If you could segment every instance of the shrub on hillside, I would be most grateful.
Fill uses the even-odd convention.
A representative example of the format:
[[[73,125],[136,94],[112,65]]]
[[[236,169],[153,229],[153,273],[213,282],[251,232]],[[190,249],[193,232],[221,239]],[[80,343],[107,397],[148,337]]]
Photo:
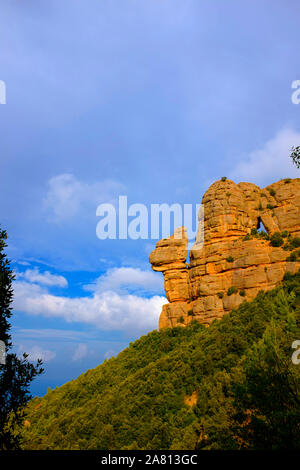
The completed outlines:
[[[278,232],[276,232],[271,236],[270,241],[271,245],[274,247],[279,247],[283,245],[284,241],[280,233]]]
[[[227,292],[227,295],[230,296],[233,294],[237,293],[238,291],[238,290],[235,286],[231,286],[231,288],[230,286]]]

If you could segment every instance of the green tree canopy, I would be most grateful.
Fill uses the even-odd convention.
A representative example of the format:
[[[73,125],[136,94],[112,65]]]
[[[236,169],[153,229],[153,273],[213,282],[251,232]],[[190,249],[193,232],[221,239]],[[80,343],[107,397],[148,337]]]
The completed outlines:
[[[5,230],[0,229],[0,340],[4,342],[6,351],[5,364],[0,364],[0,450],[7,450],[19,448],[20,438],[17,428],[22,422],[24,407],[31,397],[28,389],[31,382],[35,377],[43,372],[42,366],[42,361],[38,360],[36,366],[27,360],[28,355],[24,353],[22,358],[11,352],[12,346],[10,331],[11,326],[9,320],[12,314],[12,307],[13,293],[12,282],[14,279],[14,274],[10,267],[10,263],[5,253],[7,234]]]

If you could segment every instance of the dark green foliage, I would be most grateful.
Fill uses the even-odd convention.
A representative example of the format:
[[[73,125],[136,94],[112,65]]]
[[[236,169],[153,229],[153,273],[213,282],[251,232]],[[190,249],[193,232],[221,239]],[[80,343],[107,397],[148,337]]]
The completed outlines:
[[[255,238],[265,240],[269,240],[269,236],[268,233],[263,230],[259,231],[258,232],[257,228],[252,228],[251,231],[251,233],[243,237],[243,241],[251,240],[251,239]]]
[[[184,323],[184,317],[182,316],[180,316],[179,320],[178,318],[178,323]]]
[[[300,146],[296,146],[298,147],[292,147],[292,150],[291,157],[294,163],[297,167],[298,168],[300,168]]]
[[[300,246],[300,239],[299,237],[295,237],[293,238],[292,238],[290,242],[290,246],[293,248],[299,248]]]
[[[272,188],[267,188],[267,190],[268,190],[270,195],[273,197],[276,195],[276,191]]]
[[[188,312],[189,317],[190,316],[194,316],[193,308],[192,310],[191,308]]]
[[[221,179],[222,182],[225,182],[227,179],[227,177],[223,176]]]
[[[261,340],[253,345],[243,364],[244,377],[232,385],[232,389],[236,411],[234,415],[235,421],[235,431],[240,438],[242,448],[259,449],[299,449],[300,423],[300,371],[299,366],[293,364],[290,357],[291,345],[294,339],[295,335],[299,335],[299,326],[294,315],[290,313],[285,320],[272,319],[265,331]]]
[[[259,232],[259,238],[267,240],[269,240],[269,236],[268,233],[262,230],[262,231]]]
[[[20,436],[16,429],[21,422],[23,415],[23,408],[31,398],[28,388],[35,376],[40,374],[44,371],[41,367],[42,362],[38,361],[36,366],[28,362],[26,353],[21,359],[14,354],[8,352],[12,348],[9,319],[12,314],[11,304],[13,299],[13,295],[12,282],[14,278],[14,274],[10,267],[10,263],[6,256],[5,252],[7,235],[5,231],[0,229],[0,340],[5,343],[6,351],[6,363],[0,366],[0,450],[18,449]]]
[[[228,288],[227,293],[228,296],[232,296],[230,295],[234,294],[238,292],[238,289],[234,286],[230,286],[232,287]]]
[[[234,259],[232,256],[230,256],[226,258],[226,261],[231,263],[232,261],[233,263]]]
[[[294,262],[298,260],[299,258],[300,260],[300,250],[296,250],[292,252],[286,259],[287,261],[291,261]]]
[[[290,250],[291,251],[295,249],[300,247],[300,238],[298,237],[293,237],[290,235],[288,235],[288,238],[283,248],[286,250]],[[282,234],[281,235],[282,237]]]
[[[246,293],[245,290],[240,290],[239,295],[243,297],[245,297]]]
[[[9,261],[6,256],[5,251],[6,246],[7,235],[6,231],[0,229],[0,310],[0,338],[6,345],[7,349],[11,347],[11,337],[9,332],[11,327],[9,321],[8,321],[12,314],[12,309],[11,304],[13,299],[13,295],[12,282],[15,277],[12,270],[10,269],[10,265]]]
[[[281,237],[283,238],[287,238],[289,236],[289,232],[286,230],[281,232]]]
[[[275,206],[273,206],[273,205],[268,203],[267,206],[268,209],[273,210]]]
[[[279,247],[283,245],[284,241],[280,233],[278,232],[276,232],[271,236],[270,241],[271,245],[274,247]]]
[[[239,308],[213,323],[207,328],[195,321],[185,328],[179,327],[152,332],[133,343],[115,358],[111,358],[95,369],[88,371],[77,379],[47,393],[45,397],[33,399],[28,406],[28,418],[31,427],[23,428],[23,447],[27,449],[235,449],[243,448],[270,449],[300,448],[300,388],[300,365],[294,365],[291,360],[292,353],[291,344],[296,339],[300,339],[300,272],[293,276],[288,272],[282,285],[266,293],[262,292],[252,302],[243,302]],[[198,395],[198,403],[192,408],[184,404],[184,398],[196,391]]]
[[[222,292],[218,292],[218,294],[217,294],[220,299],[222,299],[224,297],[224,293]]]
[[[243,241],[247,241],[251,239],[251,235],[250,234],[246,234],[243,239]]]
[[[289,271],[285,273],[283,279],[283,281],[291,281],[295,278],[294,277],[291,272],[289,272]]]

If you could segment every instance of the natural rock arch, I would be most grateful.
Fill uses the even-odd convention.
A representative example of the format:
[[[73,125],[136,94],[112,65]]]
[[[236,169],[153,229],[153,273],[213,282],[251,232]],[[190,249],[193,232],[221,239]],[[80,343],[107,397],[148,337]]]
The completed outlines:
[[[293,236],[300,236],[300,178],[292,180],[281,180],[263,189],[251,183],[242,183],[236,184],[230,180],[214,182],[202,197],[204,208],[204,244],[201,250],[191,250],[189,263],[187,266],[188,242],[184,228],[176,229],[182,232],[181,240],[173,236],[157,243],[156,248],[150,255],[149,259],[153,270],[163,272],[166,295],[169,303],[163,306],[159,324],[160,328],[184,325],[195,319],[207,325],[239,305],[243,300],[254,298],[261,289],[267,290],[272,288],[280,282],[287,271],[296,272],[300,267],[300,261],[287,261],[287,252],[281,247],[272,247],[270,242],[262,238],[250,237],[251,229],[263,226],[269,235],[286,230]]]

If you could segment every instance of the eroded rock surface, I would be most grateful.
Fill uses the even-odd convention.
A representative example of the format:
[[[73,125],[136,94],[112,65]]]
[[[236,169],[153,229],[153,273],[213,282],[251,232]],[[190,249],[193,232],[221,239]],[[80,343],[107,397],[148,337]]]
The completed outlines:
[[[190,254],[190,261],[187,265],[188,241],[184,227],[176,230],[170,238],[159,241],[149,257],[153,270],[162,272],[164,276],[164,283],[168,304],[164,305],[159,322],[159,328],[170,327],[187,324],[194,319],[208,325],[216,318],[221,317],[244,301],[254,298],[260,290],[272,289],[280,282],[287,271],[294,273],[300,268],[299,247],[287,248],[291,241],[300,236],[300,178],[279,181],[263,189],[251,183],[242,183],[236,184],[230,180],[214,182],[204,195],[202,201],[204,208],[204,246],[200,249],[191,249]],[[272,246],[271,242],[252,232],[263,225],[270,237],[277,232],[285,232],[282,246]],[[291,253],[295,253],[293,260],[289,260]]]

